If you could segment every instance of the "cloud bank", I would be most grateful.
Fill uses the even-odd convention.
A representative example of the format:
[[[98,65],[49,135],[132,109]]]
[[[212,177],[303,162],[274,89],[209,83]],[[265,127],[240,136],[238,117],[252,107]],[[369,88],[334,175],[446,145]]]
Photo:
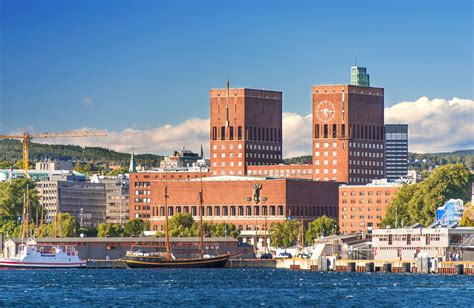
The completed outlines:
[[[453,98],[449,100],[422,97],[412,102],[402,102],[385,109],[385,123],[409,123],[409,150],[413,152],[435,152],[474,148],[474,100]],[[83,146],[97,146],[109,148],[121,152],[131,152],[133,146],[136,153],[144,153],[167,154],[182,147],[198,152],[202,144],[207,157],[209,152],[209,119],[192,118],[181,123],[164,125],[148,130],[140,130],[129,128],[119,131],[108,131],[108,137],[51,139],[47,140],[34,140],[38,142],[64,144],[75,144]],[[286,111],[283,115],[283,157],[291,157],[311,154],[312,115],[302,115]]]

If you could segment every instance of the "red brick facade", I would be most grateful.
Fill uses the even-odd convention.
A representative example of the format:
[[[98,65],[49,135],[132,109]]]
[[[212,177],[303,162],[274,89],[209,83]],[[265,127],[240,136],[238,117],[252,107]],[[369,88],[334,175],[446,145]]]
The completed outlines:
[[[312,87],[313,115],[313,146],[312,151],[315,180],[335,180],[341,182],[364,184],[369,182],[373,179],[379,179],[384,177],[384,92],[383,88],[364,87],[348,85],[324,85]]]
[[[246,167],[253,165],[271,165],[280,163],[282,156],[282,92],[239,88],[225,89],[210,89],[210,149],[211,171],[212,175],[246,175]]]
[[[392,201],[394,195],[401,185],[369,185],[341,185],[339,188],[339,226],[341,234],[350,234],[363,232],[368,232],[374,229],[378,229],[378,225],[385,217],[386,212]]]
[[[310,221],[322,215],[338,218],[338,183],[330,182],[318,182],[306,180],[290,179],[271,179],[248,177],[228,178],[212,177],[203,180],[205,221],[233,223],[242,230],[249,231],[262,230],[266,218],[268,227],[272,223],[286,220],[289,216]],[[130,192],[134,199],[131,217],[149,219],[151,224],[151,230],[161,230],[164,220],[164,190],[165,182],[159,179],[145,178],[140,174],[133,174],[130,180]],[[189,212],[194,216],[198,217],[200,180],[177,181],[168,181],[168,203],[170,215],[179,212]],[[254,185],[261,185],[256,198]]]

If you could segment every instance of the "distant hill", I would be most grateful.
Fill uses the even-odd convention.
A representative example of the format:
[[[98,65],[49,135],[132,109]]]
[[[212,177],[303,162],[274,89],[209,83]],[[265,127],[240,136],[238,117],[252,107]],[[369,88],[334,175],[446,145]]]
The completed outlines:
[[[469,150],[461,150],[452,152],[430,153],[421,154],[417,153],[409,153],[408,157],[409,159],[409,164],[410,168],[419,170],[428,169],[437,166],[446,164],[457,163],[461,163],[465,165],[472,170],[474,169],[474,148]],[[286,164],[312,164],[312,157],[309,155],[306,156],[303,156],[287,158],[282,161]]]
[[[85,162],[97,165],[103,165],[103,164],[128,166],[130,159],[130,154],[126,153],[122,153],[99,147],[84,147],[72,145],[58,145],[31,143],[29,149],[29,156],[30,162],[35,162],[46,159],[65,160],[75,162]],[[0,162],[13,164],[22,159],[22,145],[20,140],[4,139],[0,141]],[[163,156],[151,154],[140,154],[135,156],[137,164],[144,164],[154,166],[158,166]]]

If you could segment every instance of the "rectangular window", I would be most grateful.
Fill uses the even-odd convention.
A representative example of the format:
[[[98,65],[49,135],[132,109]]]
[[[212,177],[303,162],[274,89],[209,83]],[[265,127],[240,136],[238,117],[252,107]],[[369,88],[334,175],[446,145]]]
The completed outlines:
[[[229,140],[234,140],[234,128],[235,127],[231,126],[229,128]]]
[[[345,124],[341,124],[341,137],[344,138],[345,138],[345,133],[346,135],[345,130]]]
[[[320,138],[320,125],[318,124],[316,125],[315,126],[315,138]]]
[[[214,212],[215,216],[220,216],[220,207],[217,206],[214,208]]]
[[[324,124],[324,130],[323,135],[324,133],[323,137],[325,138],[328,138],[328,133],[329,135],[328,130],[328,124]]]
[[[234,206],[232,206],[230,207],[231,211],[231,216],[236,216],[236,207]]]
[[[223,125],[221,128],[221,137],[220,135],[221,139],[221,140],[225,140],[225,128]]]
[[[283,216],[283,206],[278,206],[278,214],[279,216]]]
[[[223,206],[222,211],[222,215],[224,216],[228,216],[228,207],[227,206]]]
[[[260,214],[259,208],[260,210],[259,206],[254,206],[254,216],[259,216]]]
[[[212,140],[217,140],[217,127],[214,126],[212,129]]]
[[[212,208],[213,207],[209,206],[207,208],[207,216],[212,216]]]
[[[262,215],[267,216],[268,215],[267,206],[262,206]]]
[[[238,206],[238,216],[243,216],[244,214],[244,210],[243,206]]]
[[[262,133],[261,127],[258,127],[257,130],[257,140],[260,141],[261,141],[261,137]]]
[[[251,216],[251,206],[246,206],[246,216]]]
[[[275,216],[275,206],[270,206],[270,216]]]
[[[238,140],[242,140],[242,126],[238,126]]]
[[[332,127],[332,138],[337,138],[337,124],[333,124]]]
[[[197,215],[197,211],[196,206],[192,206],[191,209],[191,214],[192,216],[196,216]]]

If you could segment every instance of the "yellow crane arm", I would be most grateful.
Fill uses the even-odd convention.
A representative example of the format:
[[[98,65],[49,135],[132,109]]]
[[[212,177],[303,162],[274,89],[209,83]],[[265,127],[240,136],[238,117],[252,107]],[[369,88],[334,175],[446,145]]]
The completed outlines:
[[[51,133],[45,132],[46,133],[29,134],[30,139],[31,138],[54,138],[73,137],[87,137],[102,136],[106,136],[108,135],[104,132],[99,131],[95,132],[87,131],[72,131],[70,132],[55,133]]]

